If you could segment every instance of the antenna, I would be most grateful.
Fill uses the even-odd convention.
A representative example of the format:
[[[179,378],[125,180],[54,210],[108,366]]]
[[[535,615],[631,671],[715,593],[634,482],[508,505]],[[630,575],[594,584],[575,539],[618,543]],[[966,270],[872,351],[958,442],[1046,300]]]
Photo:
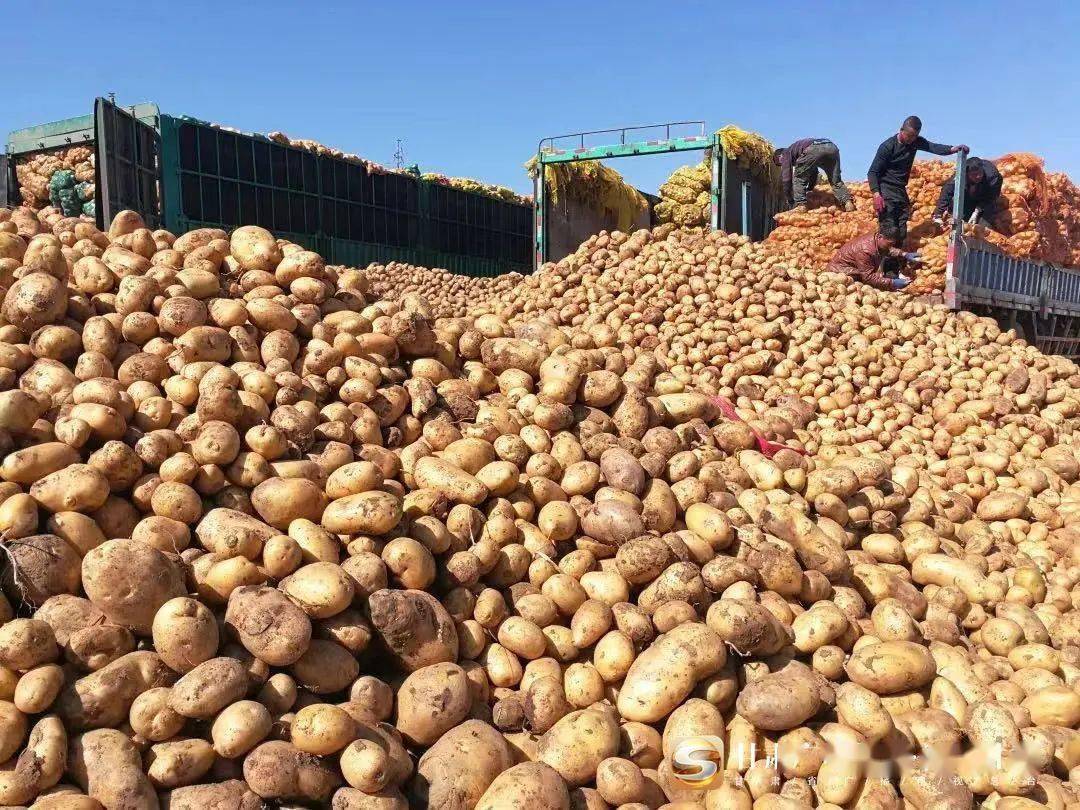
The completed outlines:
[[[393,156],[395,161],[396,168],[400,170],[404,168],[405,158],[405,154],[403,140],[399,138],[396,141],[396,148]]]

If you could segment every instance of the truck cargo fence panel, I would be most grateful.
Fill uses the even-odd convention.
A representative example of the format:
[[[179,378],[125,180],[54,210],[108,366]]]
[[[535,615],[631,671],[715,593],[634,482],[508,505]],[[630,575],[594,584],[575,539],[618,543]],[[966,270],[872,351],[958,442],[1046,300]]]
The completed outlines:
[[[162,129],[167,218],[171,228],[179,231],[205,224],[228,228],[251,223],[319,251],[330,262],[355,266],[393,260],[440,267],[471,275],[492,275],[529,266],[531,209],[427,182],[407,173],[385,171],[362,162],[314,153],[260,136],[226,130],[195,119],[162,116]]]
[[[7,154],[0,154],[0,206],[14,206],[18,205],[17,198],[18,186],[14,176],[14,162]]]
[[[1074,358],[1080,357],[1080,271],[1006,255],[982,240],[967,237],[960,240],[957,253],[959,257],[956,275],[956,307],[994,318],[1003,328],[1012,329],[1042,351]]]
[[[96,182],[96,214],[98,226],[105,230],[118,211],[129,209],[141,214],[149,228],[159,228],[161,223],[160,190],[161,169],[160,162],[160,137],[156,127],[140,120],[136,116],[108,100],[98,97],[94,107],[94,132],[97,143]]]
[[[718,227],[728,233],[737,233],[747,236],[753,241],[761,241],[775,228],[774,216],[780,209],[780,197],[779,190],[766,181],[753,175],[750,170],[739,165],[733,160],[724,157],[721,177],[720,200],[721,208]]]

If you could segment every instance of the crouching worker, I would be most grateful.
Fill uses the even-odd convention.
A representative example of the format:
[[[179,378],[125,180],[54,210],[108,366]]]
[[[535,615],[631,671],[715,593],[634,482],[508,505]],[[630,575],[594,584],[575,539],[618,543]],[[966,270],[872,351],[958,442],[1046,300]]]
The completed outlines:
[[[971,157],[966,160],[965,170],[966,180],[962,214],[965,221],[969,221],[974,217],[976,223],[990,229],[994,229],[994,222],[998,213],[1002,187],[1002,176],[990,161],[976,157]],[[947,225],[953,211],[955,190],[955,174],[943,184],[933,216],[935,222],[943,227]]]
[[[816,187],[820,170],[824,172],[831,186],[838,205],[850,212],[856,210],[851,195],[842,179],[839,149],[831,140],[820,138],[805,138],[795,142],[788,147],[774,150],[773,162],[781,168],[781,180],[786,203],[797,212],[805,211],[808,192]]]
[[[826,268],[831,271],[845,274],[853,279],[882,290],[900,290],[907,286],[912,279],[901,276],[892,279],[884,273],[884,265],[887,260],[894,260],[898,265],[906,261],[919,261],[918,254],[906,253],[898,248],[899,236],[897,229],[889,224],[884,224],[878,231],[856,237],[839,248]]]

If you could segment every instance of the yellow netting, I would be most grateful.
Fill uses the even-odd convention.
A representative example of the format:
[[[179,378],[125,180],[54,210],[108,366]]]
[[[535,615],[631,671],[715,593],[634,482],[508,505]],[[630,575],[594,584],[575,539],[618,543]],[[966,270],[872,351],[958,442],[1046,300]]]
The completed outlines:
[[[772,157],[774,149],[773,144],[761,135],[741,129],[733,125],[728,125],[717,131],[721,146],[729,160],[734,160],[739,165],[747,169],[756,177],[766,178],[776,182],[779,178],[779,169],[774,163]]]
[[[422,175],[423,180],[482,195],[514,203],[525,205],[531,204],[531,198],[520,195],[509,188],[476,180],[471,178],[451,177],[439,173],[429,172]]]
[[[637,217],[648,209],[648,201],[635,189],[626,183],[618,172],[596,160],[546,165],[545,180],[553,203],[557,204],[561,198],[571,199],[592,210],[604,211],[617,220],[617,229],[625,232],[631,229]],[[534,156],[524,165],[531,178],[536,177],[538,161]]]

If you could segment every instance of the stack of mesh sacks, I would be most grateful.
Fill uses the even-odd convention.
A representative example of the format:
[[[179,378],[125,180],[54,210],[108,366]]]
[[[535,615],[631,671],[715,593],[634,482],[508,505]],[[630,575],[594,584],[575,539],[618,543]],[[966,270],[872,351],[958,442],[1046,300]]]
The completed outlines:
[[[1063,173],[1046,173],[1042,159],[1027,153],[1010,153],[994,161],[1003,177],[1003,206],[993,230],[965,225],[966,233],[984,240],[1011,255],[1045,261],[1069,267],[1080,266],[1080,189]],[[846,241],[877,228],[868,183],[848,183],[858,210],[849,214],[837,208],[831,191],[813,191],[809,198],[810,210],[801,214],[791,211],[776,215],[777,227],[765,242],[767,252],[811,268],[823,268]],[[927,294],[943,289],[948,237],[931,219],[942,185],[952,177],[955,167],[953,161],[919,161],[914,165],[908,189],[913,204],[905,249],[919,251],[924,259],[913,284],[906,289],[913,294]]]
[[[68,216],[74,216],[80,213],[93,214],[93,200],[95,196],[95,158],[93,149],[88,146],[76,146],[48,152],[37,153],[17,158],[16,173],[24,205],[34,210],[39,210],[49,205],[59,208]]]
[[[661,224],[672,223],[681,227],[701,226],[709,222],[711,201],[710,196],[711,171],[708,163],[704,161],[696,166],[684,166],[676,169],[665,183],[659,189],[661,200],[654,208],[654,214],[657,222]]]
[[[699,165],[679,167],[659,189],[661,200],[653,209],[657,225],[671,223],[681,227],[707,226],[710,222],[711,204],[710,194],[711,172],[709,152]],[[766,183],[775,184],[779,182],[778,170],[772,160],[773,144],[760,135],[729,124],[716,132],[721,146],[729,160],[750,171],[751,175]]]

